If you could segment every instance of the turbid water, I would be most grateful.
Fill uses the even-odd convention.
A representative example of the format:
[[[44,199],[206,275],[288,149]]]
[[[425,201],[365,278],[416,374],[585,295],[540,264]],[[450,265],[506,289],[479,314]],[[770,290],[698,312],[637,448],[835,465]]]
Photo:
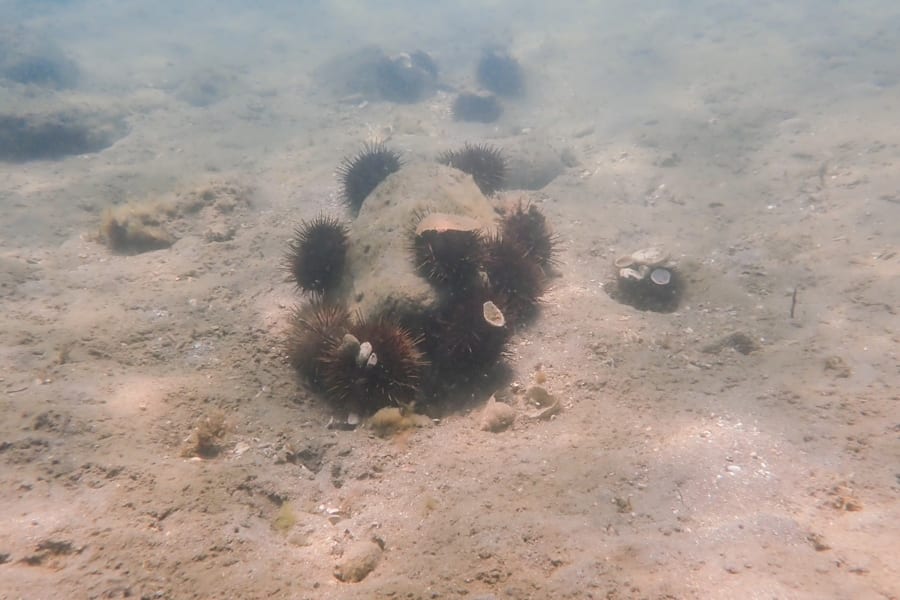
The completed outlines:
[[[264,9],[241,2],[28,2],[0,1],[0,303],[0,564],[0,598],[134,598],[893,599],[900,597],[900,423],[898,359],[900,288],[900,134],[895,124],[900,100],[900,5],[889,2],[639,2],[271,3]],[[506,184],[490,201],[499,209],[524,200],[541,209],[558,240],[556,260],[534,321],[515,330],[506,348],[504,373],[430,400],[429,418],[407,415],[408,429],[388,434],[354,418],[296,374],[285,350],[292,306],[305,302],[282,268],[297,223],[324,213],[353,224],[334,171],[371,141],[383,141],[414,169],[467,142],[498,147],[510,161]],[[660,311],[636,309],[618,292],[616,259],[651,246],[664,248],[683,289],[677,303]],[[490,92],[477,67],[486,50],[509,54],[523,69],[520,89],[496,75],[496,102],[471,123],[453,118],[458,94]],[[428,75],[385,71],[385,60],[406,61]],[[143,245],[109,243],[140,225]]]

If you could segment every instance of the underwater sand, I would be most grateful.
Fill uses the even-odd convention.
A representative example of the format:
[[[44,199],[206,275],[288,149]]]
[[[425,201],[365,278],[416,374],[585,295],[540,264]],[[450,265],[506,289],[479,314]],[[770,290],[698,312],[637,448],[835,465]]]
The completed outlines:
[[[84,1],[29,14],[26,3],[6,3],[25,24],[52,32],[78,62],[84,78],[76,89],[53,92],[52,99],[124,118],[129,132],[104,151],[57,160],[0,164],[0,513],[0,598],[140,598],[795,599],[900,597],[900,360],[900,137],[896,53],[900,8],[882,1],[824,9],[816,2],[767,3],[746,11],[721,2],[686,2],[682,10],[621,3],[512,11],[494,2],[475,12],[472,3],[411,14],[404,2],[371,14],[352,1],[262,12],[200,4],[150,14],[131,4]],[[295,224],[324,210],[342,214],[333,169],[371,137],[385,138],[410,161],[424,161],[467,140],[511,148],[537,142],[571,154],[577,163],[529,198],[539,204],[561,239],[560,268],[537,321],[512,339],[512,383],[527,387],[539,376],[564,407],[551,421],[518,419],[503,433],[482,431],[481,412],[492,388],[434,424],[384,440],[365,427],[350,431],[326,428],[340,413],[305,388],[288,366],[281,342],[296,294],[280,265]],[[443,91],[416,105],[338,100],[316,85],[315,68],[340,52],[369,41],[394,52],[420,47],[434,53],[446,82],[467,87],[482,43],[505,42],[529,70],[529,94],[493,125],[453,123],[451,94]],[[668,247],[687,279],[687,297],[675,313],[641,312],[613,301],[604,290],[616,256],[652,245]],[[107,209],[128,203],[176,203],[205,198],[168,224],[177,241],[166,249],[132,255],[113,253],[96,238]],[[207,459],[182,455],[200,422],[215,422],[219,453]],[[353,555],[378,562],[359,583],[342,583],[334,574]],[[744,355],[726,342],[736,332],[755,340],[759,349]],[[19,109],[16,92],[4,90],[0,108]]]

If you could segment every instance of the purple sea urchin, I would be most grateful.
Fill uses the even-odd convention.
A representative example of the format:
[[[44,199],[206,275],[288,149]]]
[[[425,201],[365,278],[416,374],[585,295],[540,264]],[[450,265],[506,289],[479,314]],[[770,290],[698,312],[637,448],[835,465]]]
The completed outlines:
[[[546,290],[547,278],[541,266],[533,257],[529,256],[528,250],[514,239],[505,237],[501,234],[495,234],[486,240],[486,257],[485,266],[495,303],[503,312],[508,322],[516,326],[534,316],[539,299]]]
[[[487,123],[491,123],[499,119],[502,113],[502,106],[494,95],[488,94],[461,93],[454,101],[452,107],[452,112],[454,120],[461,121]]]
[[[402,165],[400,154],[386,147],[383,143],[365,143],[362,151],[352,157],[345,158],[336,172],[342,187],[341,197],[354,216],[358,214],[361,207],[367,196],[383,181],[391,174],[399,170]]]
[[[336,345],[351,326],[350,314],[343,304],[327,302],[320,297],[314,297],[311,302],[301,307],[295,307],[291,315],[286,347],[292,366],[314,383],[319,383],[321,379],[322,359],[328,349]]]
[[[471,218],[441,213],[432,213],[423,218],[416,228],[413,245],[417,269],[420,274],[439,285],[464,285],[475,276],[483,261],[483,238],[479,223]]]
[[[345,263],[348,241],[348,229],[340,221],[332,217],[321,215],[312,220],[302,222],[297,228],[289,247],[289,251],[285,261],[292,278],[299,289],[306,292],[327,293],[335,289],[340,281]]]
[[[520,202],[504,215],[501,221],[501,235],[508,240],[514,241],[523,247],[527,255],[534,260],[544,269],[556,263],[555,254],[558,244],[558,238],[550,231],[544,215],[536,205]]]
[[[476,74],[479,84],[486,89],[503,96],[518,96],[524,91],[524,74],[518,61],[505,51],[497,49],[488,49],[483,52],[478,64]]]
[[[329,396],[340,403],[352,405],[361,410],[371,412],[388,405],[407,404],[414,400],[419,390],[423,370],[428,363],[419,347],[422,339],[415,336],[408,330],[387,317],[381,317],[371,320],[359,320],[339,342],[330,346],[322,357],[324,385]]]
[[[443,152],[438,158],[438,162],[460,170],[472,176],[476,184],[484,195],[489,196],[500,190],[504,185],[507,169],[507,163],[500,149],[487,144],[474,145],[466,143],[462,149]]]

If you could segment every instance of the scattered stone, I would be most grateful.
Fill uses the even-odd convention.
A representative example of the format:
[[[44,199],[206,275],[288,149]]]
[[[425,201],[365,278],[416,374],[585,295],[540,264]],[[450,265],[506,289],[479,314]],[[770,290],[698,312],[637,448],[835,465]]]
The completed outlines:
[[[482,412],[481,417],[480,430],[497,433],[508,429],[514,422],[516,415],[515,410],[509,405],[501,402],[497,402],[496,398],[492,395]]]
[[[844,485],[837,485],[833,487],[829,493],[833,498],[831,504],[835,509],[851,512],[861,511],[863,508],[862,502],[854,495],[852,489]]]
[[[842,357],[835,355],[825,358],[824,368],[827,371],[833,371],[835,376],[839,378],[848,378],[851,374],[851,370],[849,366]]]
[[[230,241],[235,237],[236,229],[237,228],[223,224],[217,224],[212,226],[204,233],[204,237],[207,242],[214,242],[218,243]]]
[[[284,502],[281,506],[272,523],[272,528],[277,531],[283,534],[286,534],[293,528],[297,521],[296,515],[290,503]]]
[[[712,354],[717,354],[727,348],[731,348],[744,355],[747,355],[759,349],[760,347],[759,343],[746,333],[740,332],[735,332],[724,337],[717,341],[702,348],[702,352]]]
[[[19,562],[23,563],[29,566],[37,566],[46,565],[49,560],[59,557],[75,554],[80,554],[84,549],[84,547],[77,547],[71,542],[67,540],[45,540],[38,543],[34,553],[21,559]]]
[[[540,386],[533,386],[528,389],[525,396],[528,403],[538,409],[528,413],[527,418],[535,420],[548,420],[561,412],[562,408],[560,401],[555,396],[551,394],[544,388]]]
[[[807,539],[812,545],[817,552],[819,552],[831,549],[831,546],[826,543],[823,536],[819,534],[815,533],[810,533],[807,537]]]
[[[376,412],[369,420],[369,427],[380,437],[389,437],[399,432],[416,427],[423,427],[430,425],[431,421],[427,416],[418,414],[410,411],[404,411],[397,407],[385,407]]]
[[[362,541],[354,544],[337,563],[333,575],[340,581],[347,583],[354,583],[362,581],[377,567],[383,553],[383,547],[374,541]]]
[[[630,499],[631,498],[615,497],[613,501],[617,508],[617,512],[625,514],[633,512],[633,508]]]

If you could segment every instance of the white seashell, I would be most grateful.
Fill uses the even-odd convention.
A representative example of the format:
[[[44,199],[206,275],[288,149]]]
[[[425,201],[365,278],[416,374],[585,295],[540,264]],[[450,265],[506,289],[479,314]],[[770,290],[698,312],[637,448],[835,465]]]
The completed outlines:
[[[632,268],[623,268],[619,270],[619,278],[624,279],[628,279],[636,281],[639,281],[643,279],[643,275],[639,271]]]
[[[650,266],[656,266],[665,262],[669,259],[669,255],[662,247],[652,247],[639,250],[631,254],[631,258],[635,263]]]
[[[668,285],[671,281],[671,273],[668,269],[660,268],[655,268],[650,274],[650,278],[653,283],[662,286]]]
[[[372,352],[368,358],[367,362],[366,363],[366,367],[371,368],[376,366],[378,362],[377,354],[373,352]]]
[[[615,267],[621,269],[631,267],[635,262],[631,255],[624,255],[616,258],[614,262]]]
[[[505,317],[500,309],[491,301],[488,301],[483,304],[483,317],[487,323],[495,327],[501,328],[505,326]]]
[[[369,360],[373,350],[372,346],[370,342],[363,342],[359,347],[357,358],[357,365],[361,367],[367,364],[368,359]]]

